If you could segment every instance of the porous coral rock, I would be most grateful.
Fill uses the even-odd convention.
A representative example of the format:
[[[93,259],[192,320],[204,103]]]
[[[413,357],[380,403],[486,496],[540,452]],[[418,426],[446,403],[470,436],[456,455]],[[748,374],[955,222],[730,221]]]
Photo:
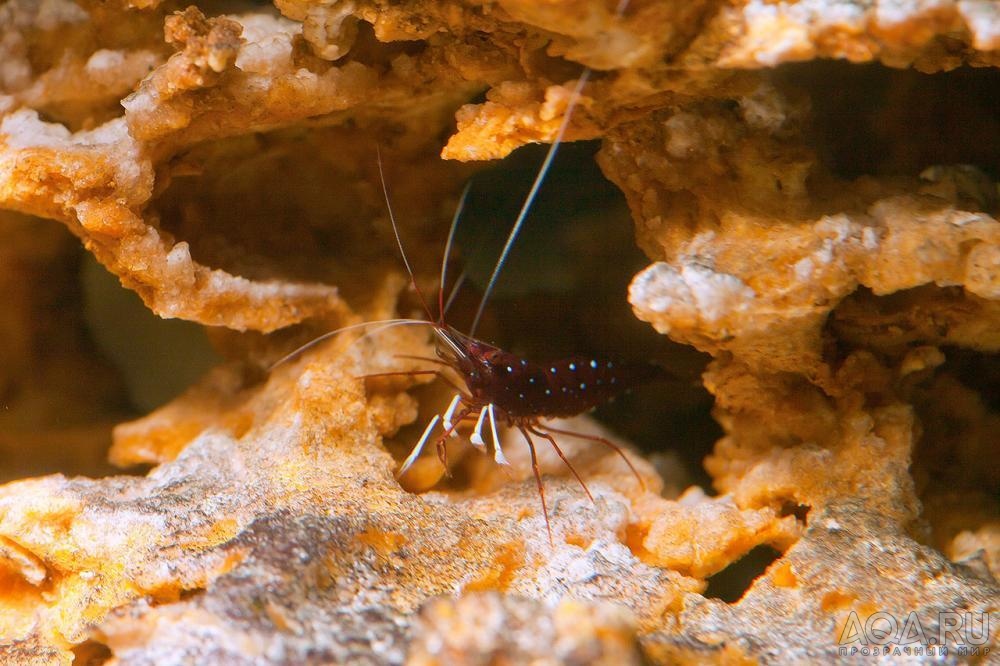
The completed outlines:
[[[996,187],[987,163],[997,144],[989,109],[957,103],[976,139],[922,138],[904,111],[924,107],[920,85],[900,75],[883,100],[890,154],[847,160],[865,142],[814,122],[837,117],[830,88],[808,81],[811,69],[765,68],[824,56],[943,72],[962,65],[995,65],[1000,22],[995,4],[977,1],[712,3],[598,2],[276,2],[280,14],[247,7],[225,17],[161,2],[9,2],[0,11],[0,207],[60,221],[156,313],[234,330],[271,331],[314,318],[309,327],[267,338],[214,334],[228,360],[167,406],[115,429],[112,462],[156,466],[144,476],[30,478],[0,487],[0,651],[20,664],[110,658],[119,663],[205,663],[444,662],[495,658],[636,659],[635,644],[655,663],[831,659],[851,613],[916,614],[931,628],[941,611],[997,614],[996,386],[967,368],[995,364],[1000,245]],[[629,201],[638,243],[653,262],[635,278],[628,297],[637,315],[671,338],[713,355],[703,379],[724,432],[704,464],[720,496],[695,488],[668,498],[652,466],[626,446],[645,487],[614,452],[569,440],[562,445],[595,496],[592,504],[548,446],[540,456],[554,540],[550,543],[525,450],[508,445],[510,476],[459,443],[448,446],[456,475],[449,481],[431,456],[398,481],[393,467],[448,397],[441,385],[359,375],[400,370],[400,355],[432,355],[422,331],[399,329],[355,343],[337,337],[265,373],[275,360],[322,328],[410,311],[375,169],[376,145],[421,287],[431,294],[446,223],[468,169],[442,164],[433,153],[463,160],[497,158],[526,143],[553,140],[583,65],[595,70],[568,128],[567,138],[603,138],[600,165]],[[25,342],[42,333],[21,307],[8,309],[3,388],[14,410],[30,404],[31,374],[43,366]],[[727,604],[712,593],[713,578],[762,545],[774,548],[775,560]],[[105,427],[118,393],[104,374],[87,401],[69,389],[67,401]],[[34,253],[19,232],[5,248],[18,257]],[[28,273],[3,262],[0,278],[12,285]],[[585,416],[568,427],[607,435]],[[656,444],[686,446],[661,433]],[[36,433],[14,431],[21,447]],[[86,367],[104,371],[83,348]]]
[[[742,108],[724,111],[721,105],[703,110],[699,119],[664,112],[612,133],[602,155],[603,165],[630,198],[648,253],[671,260],[654,264],[634,279],[629,296],[638,316],[665,333],[716,355],[724,350],[758,370],[815,373],[821,371],[822,329],[830,313],[861,285],[877,294],[889,294],[926,285],[963,286],[972,302],[995,293],[1000,276],[993,264],[1000,231],[996,218],[980,210],[965,210],[965,200],[943,198],[946,192],[903,194],[900,182],[865,183],[854,191],[830,194],[848,204],[835,214],[815,210],[806,179],[823,178],[822,168],[797,138],[794,120],[799,114],[792,109],[765,124]],[[995,306],[985,302],[966,323],[956,312],[956,321],[934,342],[995,349],[998,341],[979,327]],[[915,180],[910,186],[919,193],[922,184]]]
[[[450,664],[505,663],[565,664],[641,664],[641,659],[635,639],[632,619],[618,606],[607,604],[591,604],[565,599],[553,611],[537,602],[492,594],[467,594],[454,601],[446,599],[437,600],[422,611],[409,663],[426,666]]]
[[[925,636],[937,635],[942,622],[941,608],[953,606],[986,614],[979,620],[990,624],[1000,617],[995,610],[996,587],[992,580],[983,580],[969,567],[948,563],[940,554],[920,545],[898,531],[878,513],[870,513],[861,502],[836,502],[811,515],[811,524],[801,540],[791,547],[781,560],[756,581],[750,594],[734,604],[691,596],[677,620],[690,630],[683,632],[666,631],[649,637],[645,644],[652,659],[665,663],[696,663],[707,659],[730,663],[737,660],[795,662],[827,662],[841,656],[858,656],[863,646],[852,640],[851,616],[866,618],[879,609],[905,622],[913,614],[912,623],[919,624]],[[983,647],[996,644],[979,627],[976,631]],[[858,647],[858,652],[838,653],[838,645]],[[760,626],[768,626],[772,631],[761,633]]]

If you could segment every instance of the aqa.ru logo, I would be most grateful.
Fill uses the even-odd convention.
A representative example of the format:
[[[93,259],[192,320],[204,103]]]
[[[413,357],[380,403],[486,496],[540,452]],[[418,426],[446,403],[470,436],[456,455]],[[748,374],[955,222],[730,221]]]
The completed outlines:
[[[916,612],[912,612],[901,620],[888,612],[881,611],[868,616],[863,622],[855,611],[851,611],[838,642],[840,655],[947,655],[951,649],[959,656],[986,655],[991,649],[986,644],[990,636],[990,614],[985,612],[980,613],[944,611],[921,619]]]

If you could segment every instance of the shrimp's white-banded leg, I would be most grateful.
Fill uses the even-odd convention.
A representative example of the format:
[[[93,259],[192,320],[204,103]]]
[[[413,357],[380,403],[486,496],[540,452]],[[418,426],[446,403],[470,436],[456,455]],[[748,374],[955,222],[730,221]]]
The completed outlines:
[[[491,402],[488,406],[488,412],[494,445],[494,459],[497,464],[506,465],[510,465],[510,462],[507,460],[502,451],[500,438],[499,438],[497,429],[494,408],[494,406]]]
[[[419,456],[425,444],[434,428],[440,419],[440,415],[435,415],[424,431],[420,439],[404,462],[397,474],[397,477],[403,475]]]
[[[452,421],[452,417],[461,399],[461,395],[455,394],[443,416],[443,427],[447,433],[448,432],[451,437],[457,437],[458,435]]]
[[[483,453],[487,453],[485,442],[482,437],[482,426],[488,410],[488,406],[483,406],[478,417],[473,433],[470,438],[470,442]]]

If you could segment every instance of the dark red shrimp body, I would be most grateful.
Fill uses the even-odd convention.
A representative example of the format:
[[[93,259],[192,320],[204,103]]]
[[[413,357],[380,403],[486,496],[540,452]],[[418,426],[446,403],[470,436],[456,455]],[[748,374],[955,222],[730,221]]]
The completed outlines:
[[[535,363],[479,340],[464,335],[447,326],[435,328],[440,344],[439,355],[460,374],[474,403],[493,404],[512,420],[575,416],[603,404],[634,385],[655,378],[659,373],[659,368],[646,364],[623,363],[596,357],[576,356],[545,363]]]

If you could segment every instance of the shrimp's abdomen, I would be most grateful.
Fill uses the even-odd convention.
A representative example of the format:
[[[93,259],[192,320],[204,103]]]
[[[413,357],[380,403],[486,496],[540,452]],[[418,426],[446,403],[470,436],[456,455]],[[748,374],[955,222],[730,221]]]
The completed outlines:
[[[624,364],[595,357],[573,357],[545,364],[533,363],[508,352],[502,352],[489,360],[493,370],[478,382],[470,383],[469,388],[477,398],[485,403],[493,403],[513,418],[546,417],[566,417],[580,414],[609,400],[639,382],[653,378],[658,372],[654,365]]]

